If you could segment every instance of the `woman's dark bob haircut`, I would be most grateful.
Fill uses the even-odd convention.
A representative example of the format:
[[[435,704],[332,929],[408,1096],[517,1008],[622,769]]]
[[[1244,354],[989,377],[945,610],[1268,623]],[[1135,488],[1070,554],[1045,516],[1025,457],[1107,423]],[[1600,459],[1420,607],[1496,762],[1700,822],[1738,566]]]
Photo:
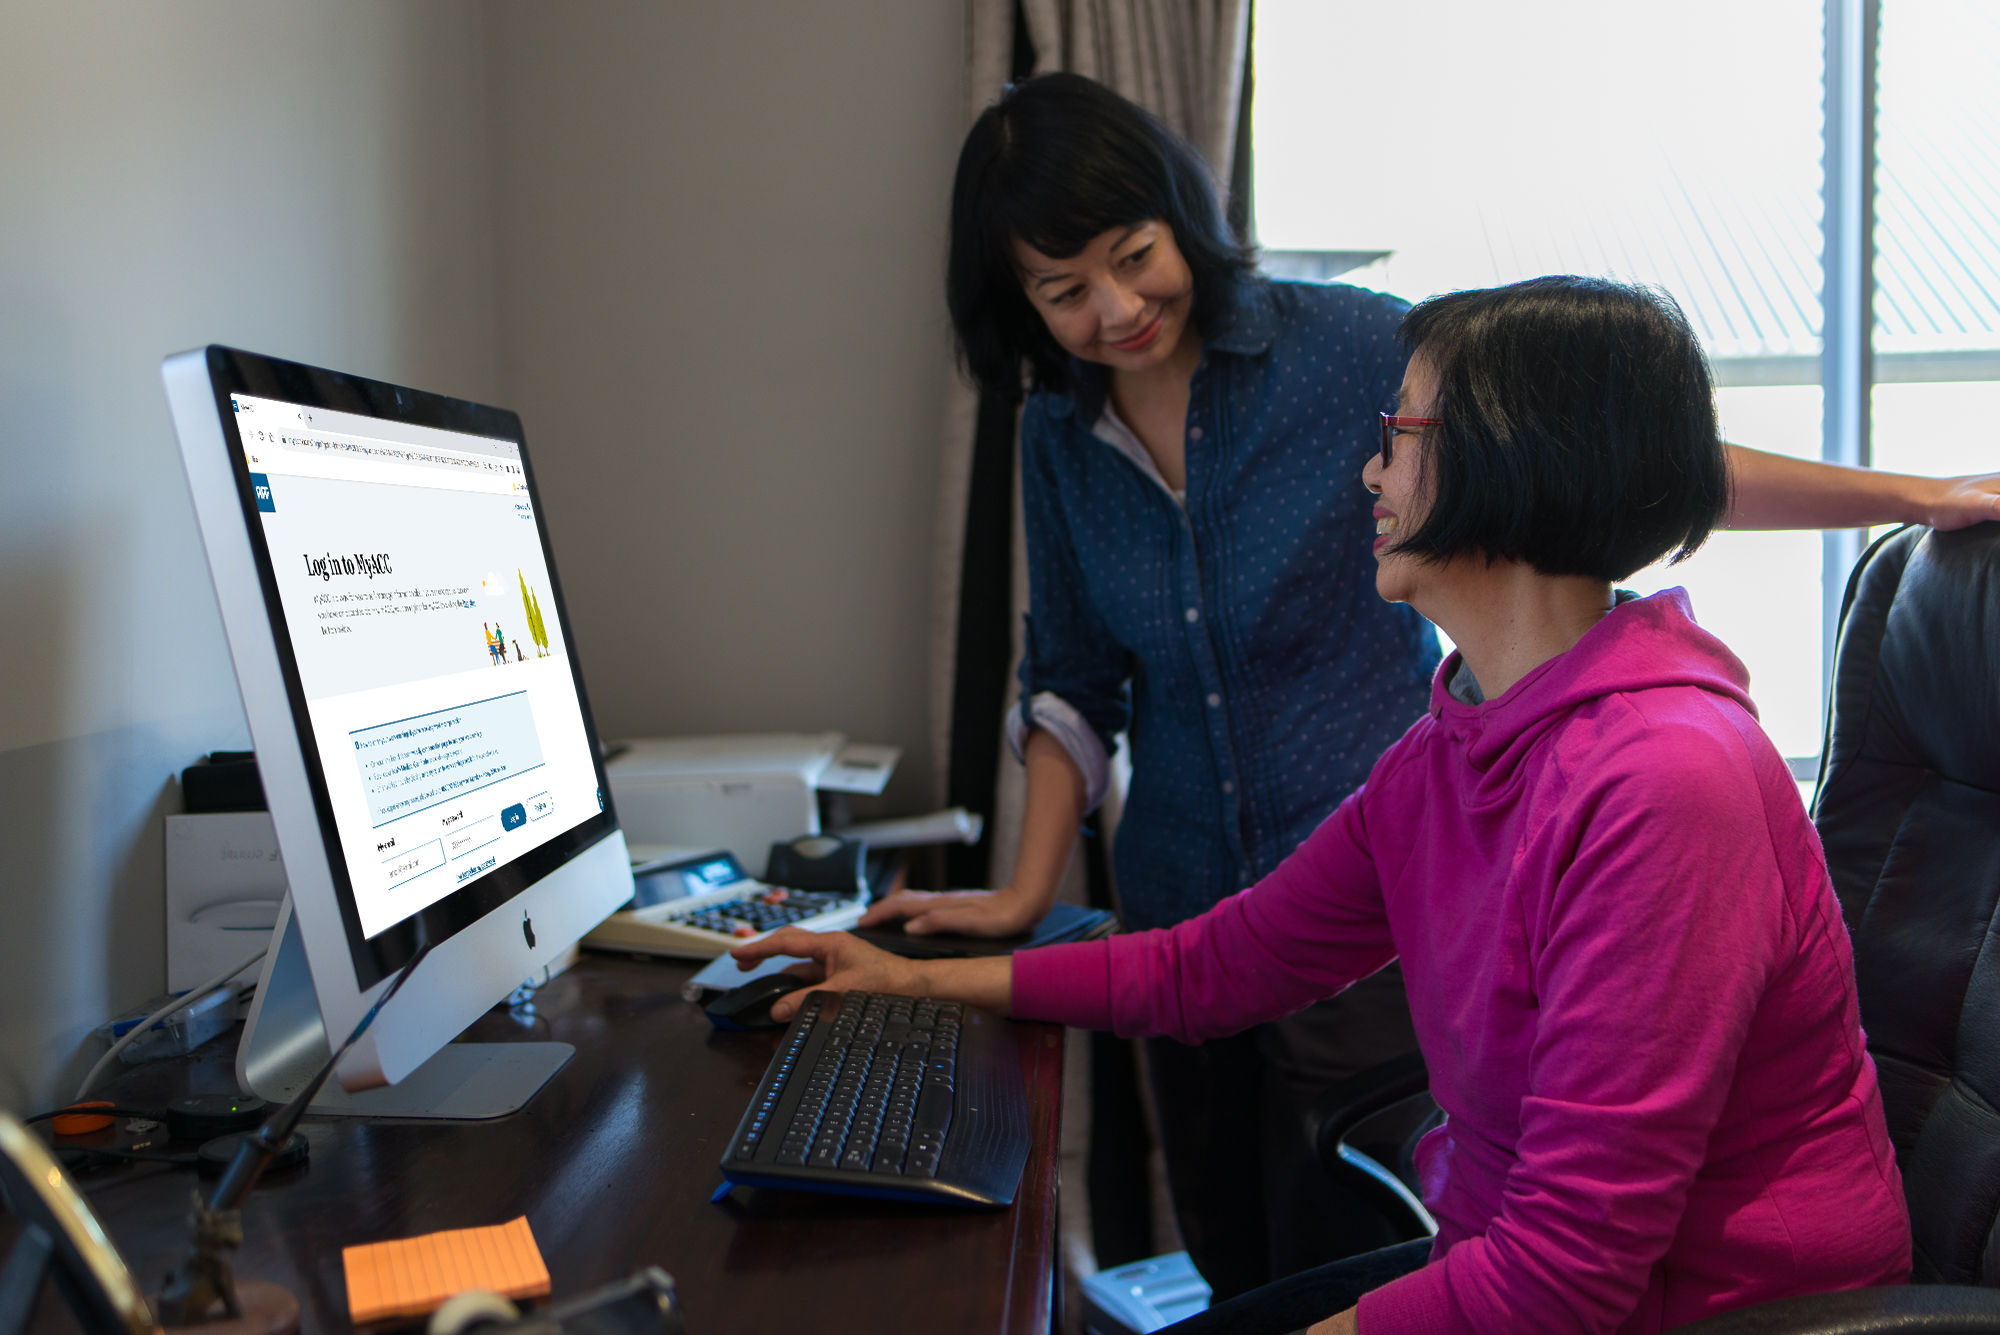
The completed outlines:
[[[1070,73],[1051,73],[1013,85],[976,120],[963,145],[954,180],[946,285],[948,305],[963,367],[982,388],[1015,401],[1021,394],[1024,362],[1036,388],[1062,392],[1070,387],[1069,355],[1057,343],[1025,294],[1010,243],[1015,236],[1047,255],[1068,259],[1105,231],[1157,218],[1167,225],[1192,272],[1194,327],[1204,334],[1229,306],[1254,264],[1224,220],[1214,176],[1193,147],[1141,108],[1092,80]]]
[[[1409,312],[1399,330],[1404,345],[1436,375],[1435,398],[1423,414],[1443,423],[1430,429],[1422,457],[1430,506],[1419,527],[1396,545],[1398,550],[1441,562],[1466,553],[1527,563],[1542,573],[1619,581],[1670,552],[1676,562],[1699,547],[1727,509],[1731,492],[1707,362],[1681,309],[1663,292],[1597,278],[1554,275],[1492,289],[1450,293],[1424,301]],[[1426,405],[1406,404],[1401,411],[1412,415]]]

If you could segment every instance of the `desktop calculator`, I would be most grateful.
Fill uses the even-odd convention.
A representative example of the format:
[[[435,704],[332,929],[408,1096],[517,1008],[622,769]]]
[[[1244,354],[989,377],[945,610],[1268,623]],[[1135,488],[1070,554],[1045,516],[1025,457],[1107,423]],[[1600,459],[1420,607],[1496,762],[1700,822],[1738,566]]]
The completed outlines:
[[[730,853],[718,852],[695,857],[645,864],[634,868],[635,896],[631,905],[607,919],[582,939],[587,947],[682,958],[711,959],[789,925],[815,931],[844,930],[855,925],[867,906],[865,894],[841,895],[771,886],[750,878]]]

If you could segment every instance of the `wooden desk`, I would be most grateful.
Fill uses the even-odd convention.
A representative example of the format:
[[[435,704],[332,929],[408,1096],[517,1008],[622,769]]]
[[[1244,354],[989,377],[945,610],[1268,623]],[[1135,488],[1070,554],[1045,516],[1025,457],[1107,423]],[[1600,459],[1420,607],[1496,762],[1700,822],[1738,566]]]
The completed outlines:
[[[676,1277],[690,1335],[798,1335],[798,1331],[1046,1333],[1050,1329],[1056,1220],[1056,1156],[1063,1035],[1057,1026],[1024,1026],[1022,1045],[1034,1144],[1014,1206],[1005,1211],[972,1212],[744,1188],[712,1205],[721,1153],[783,1030],[722,1034],[677,993],[691,967],[592,954],[538,993],[534,1017],[489,1013],[468,1035],[480,1041],[552,1039],[574,1043],[578,1053],[519,1115],[483,1124],[309,1120],[310,1164],[266,1176],[246,1206],[237,1274],[284,1283],[300,1298],[306,1335],[349,1331],[340,1250],[345,1245],[528,1217],[562,1299],[655,1263]],[[78,1177],[144,1287],[153,1288],[180,1254],[194,1171],[134,1164]],[[140,1066],[98,1092],[121,1103],[148,1107],[186,1091],[233,1090],[233,1034],[184,1061]],[[62,1302],[46,1289],[32,1327],[36,1335],[75,1330]]]

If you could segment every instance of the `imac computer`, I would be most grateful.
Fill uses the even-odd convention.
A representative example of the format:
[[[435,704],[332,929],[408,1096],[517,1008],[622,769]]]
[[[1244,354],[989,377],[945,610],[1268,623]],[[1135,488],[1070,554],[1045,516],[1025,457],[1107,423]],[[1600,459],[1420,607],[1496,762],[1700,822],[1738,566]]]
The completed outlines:
[[[289,885],[237,1058],[243,1091],[280,1101],[300,1089],[424,944],[430,952],[342,1063],[313,1111],[411,1117],[491,1117],[521,1107],[573,1051],[561,1043],[452,1044],[473,1020],[547,965],[634,894],[626,847],[614,812],[520,419],[504,410],[213,345],[168,358],[161,371]]]

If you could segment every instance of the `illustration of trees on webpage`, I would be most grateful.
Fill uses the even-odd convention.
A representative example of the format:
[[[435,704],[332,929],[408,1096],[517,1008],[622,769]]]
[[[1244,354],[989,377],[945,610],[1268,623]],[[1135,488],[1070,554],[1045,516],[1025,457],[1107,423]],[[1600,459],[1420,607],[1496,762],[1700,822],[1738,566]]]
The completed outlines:
[[[517,567],[517,583],[528,639],[536,647],[536,658],[551,656],[550,645],[537,593],[526,581],[524,572]],[[494,666],[527,660],[519,638],[509,638],[503,623],[497,620],[482,623],[486,649]],[[487,598],[497,601],[499,578],[489,575],[483,583],[482,589]]]

